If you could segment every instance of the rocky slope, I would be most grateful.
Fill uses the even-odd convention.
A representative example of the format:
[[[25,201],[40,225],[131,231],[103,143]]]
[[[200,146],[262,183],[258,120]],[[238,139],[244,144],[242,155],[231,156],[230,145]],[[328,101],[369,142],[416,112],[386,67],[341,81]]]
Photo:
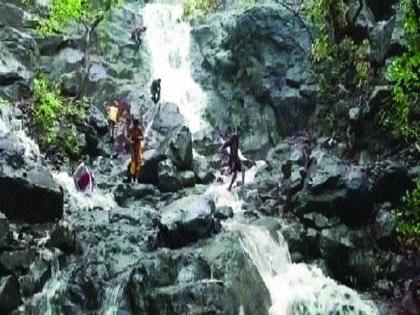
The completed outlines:
[[[148,85],[153,72],[150,67],[152,55],[145,44],[136,55],[129,39],[132,27],[140,20],[144,3],[128,1],[100,25],[93,49],[87,96],[91,96],[89,117],[81,125],[88,162],[96,176],[97,191],[89,198],[75,191],[71,176],[71,166],[63,165],[60,173],[14,123],[25,122],[26,116],[17,105],[21,99],[29,97],[31,80],[38,71],[46,72],[51,80],[61,81],[61,93],[72,97],[79,88],[83,66],[83,26],[72,23],[60,36],[42,39],[33,32],[37,22],[33,14],[46,14],[45,1],[35,1],[35,6],[26,6],[17,0],[0,3],[0,96],[6,99],[7,106],[0,107],[0,313],[28,314],[268,314],[271,306],[290,307],[297,314],[323,312],[372,314],[374,309],[354,292],[324,277],[323,273],[352,288],[366,292],[379,306],[379,315],[393,312],[383,300],[390,299],[396,305],[404,291],[404,282],[420,273],[419,253],[399,250],[391,208],[419,174],[418,163],[404,161],[397,156],[380,159],[367,158],[362,153],[357,161],[345,159],[345,144],[340,141],[297,132],[306,126],[317,105],[317,88],[310,74],[308,34],[298,18],[279,5],[256,6],[246,11],[226,11],[210,16],[192,30],[193,77],[208,91],[209,100],[206,117],[214,129],[230,125],[239,130],[244,151],[266,163],[244,162],[248,170],[244,189],[231,194],[214,181],[218,165],[217,146],[209,130],[193,135],[177,104],[162,101],[157,108],[148,99]],[[142,115],[149,127],[146,160],[139,185],[125,181],[127,156],[111,160],[103,104],[109,100],[123,95],[130,101],[134,113]],[[290,302],[272,293],[276,285],[290,294]],[[172,7],[158,7],[172,13]]]

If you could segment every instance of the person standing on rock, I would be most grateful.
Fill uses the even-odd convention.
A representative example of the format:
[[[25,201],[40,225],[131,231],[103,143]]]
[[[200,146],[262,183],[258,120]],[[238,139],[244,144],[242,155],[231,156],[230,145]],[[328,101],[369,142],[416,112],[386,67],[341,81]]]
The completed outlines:
[[[242,185],[244,185],[244,179],[245,175],[242,169],[241,161],[239,157],[239,137],[235,134],[233,134],[229,139],[229,140],[225,142],[219,150],[220,151],[221,151],[229,147],[229,163],[230,173],[234,175],[233,176],[230,184],[228,190],[230,191],[234,182],[235,182],[237,176],[237,172],[241,172],[242,170]]]
[[[131,160],[129,166],[129,172],[131,180],[139,180],[139,174],[144,161],[143,160],[143,149],[144,131],[138,119],[134,119],[131,127],[130,128],[128,133],[131,146],[132,155]]]
[[[159,78],[155,80],[154,79],[151,85],[150,92],[151,90],[151,97],[152,101],[156,104],[158,103],[160,99],[161,89],[161,79]]]
[[[131,123],[131,116],[129,111],[128,110],[124,110],[123,115],[122,113],[121,118],[116,126],[115,137],[113,149],[113,158],[117,158],[120,153],[124,152],[128,149],[129,145],[130,142],[128,138],[128,134]]]
[[[111,105],[107,106],[106,111],[108,119],[108,124],[109,128],[110,138],[111,143],[113,143],[115,138],[116,125],[118,121],[118,105],[116,101],[114,101]]]

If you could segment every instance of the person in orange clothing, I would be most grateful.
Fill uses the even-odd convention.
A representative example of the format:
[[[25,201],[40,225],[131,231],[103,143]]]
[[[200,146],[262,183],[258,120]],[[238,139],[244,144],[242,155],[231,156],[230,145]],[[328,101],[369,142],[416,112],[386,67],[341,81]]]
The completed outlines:
[[[128,135],[130,141],[132,154],[131,159],[129,166],[129,173],[131,180],[139,180],[139,174],[142,166],[144,162],[143,159],[143,149],[144,131],[138,119],[134,119],[132,125],[129,130]]]

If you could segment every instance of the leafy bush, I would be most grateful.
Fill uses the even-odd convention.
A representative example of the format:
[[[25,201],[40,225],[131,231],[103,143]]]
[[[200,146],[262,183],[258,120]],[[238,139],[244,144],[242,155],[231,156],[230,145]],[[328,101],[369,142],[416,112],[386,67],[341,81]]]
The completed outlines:
[[[78,133],[74,123],[79,123],[86,118],[86,104],[82,102],[71,101],[63,98],[60,94],[58,88],[47,80],[45,76],[40,75],[35,79],[33,84],[34,102],[30,115],[30,119],[32,124],[38,133],[39,141],[42,148],[53,147],[59,152],[70,158],[77,157],[80,153],[81,147],[79,141]]]
[[[183,11],[183,15],[182,15],[184,20],[190,20],[196,17],[201,15],[205,15],[209,13],[214,12],[224,3],[224,0],[184,0],[182,1]]]
[[[402,0],[401,7],[405,16],[405,21],[404,26],[408,41],[408,51],[401,56],[395,59],[390,65],[387,70],[386,76],[389,81],[393,83],[392,97],[392,102],[382,110],[381,115],[382,124],[392,129],[400,137],[411,143],[420,141],[420,127],[415,112],[420,100],[419,94],[420,88],[420,19],[416,17],[413,7],[413,2],[408,0]]]
[[[47,19],[43,19],[39,28],[38,31],[40,35],[47,36],[61,31],[68,21],[76,21],[80,22],[93,23],[98,17],[102,17],[109,12],[111,8],[119,5],[123,2],[120,0],[98,0],[94,1],[82,0],[52,0],[51,8]]]
[[[416,188],[410,192],[408,192],[404,198],[401,206],[397,212],[397,231],[399,234],[402,242],[408,245],[420,247],[420,181],[419,181]]]

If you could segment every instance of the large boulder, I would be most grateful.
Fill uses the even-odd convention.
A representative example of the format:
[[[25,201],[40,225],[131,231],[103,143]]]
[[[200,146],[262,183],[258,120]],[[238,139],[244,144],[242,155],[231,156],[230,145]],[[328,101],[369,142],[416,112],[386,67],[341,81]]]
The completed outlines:
[[[413,182],[408,173],[408,166],[406,163],[398,161],[386,160],[387,161],[378,162],[373,169],[373,175],[371,179],[370,191],[375,202],[383,202],[388,201],[392,203],[398,202],[408,189],[413,188]],[[394,184],[398,182],[398,185]]]
[[[0,193],[2,197],[0,200],[0,211],[4,213],[8,219],[33,223],[51,221],[60,218],[63,214],[63,189],[53,179],[49,171],[39,163],[33,161],[26,156],[28,152],[24,145],[11,136],[7,138],[0,138]]]
[[[390,47],[391,38],[395,23],[395,18],[391,18],[390,20],[377,22],[373,28],[369,32],[370,51],[373,61],[378,65],[382,65],[384,62]]]
[[[19,291],[19,284],[17,280],[14,276],[8,276],[6,277],[0,278],[0,310],[2,314],[8,314],[18,307],[22,302]]]
[[[369,30],[374,26],[375,22],[375,18],[371,10],[367,4],[365,0],[352,0],[349,4],[349,8],[347,12],[347,20],[350,27],[350,33],[356,40],[360,41],[367,37]]]
[[[132,271],[128,285],[128,290],[132,304],[132,309],[135,314],[238,314],[242,308],[245,314],[266,314],[270,304],[268,292],[258,272],[249,257],[241,247],[238,237],[231,235],[207,242],[202,248],[179,251],[166,251],[141,260]]]
[[[169,144],[168,155],[179,171],[180,170],[191,170],[193,161],[192,140],[191,133],[187,126],[182,126],[177,132]]]
[[[177,170],[175,166],[171,160],[165,160],[159,164],[158,186],[161,191],[168,192],[175,192],[181,189],[182,187],[181,180],[179,177]]]
[[[297,17],[280,5],[273,4],[269,6],[259,5],[241,12],[227,11],[210,17],[192,29],[193,44],[192,48],[193,66],[193,76],[208,91],[211,100],[206,112],[209,123],[218,128],[223,128],[228,125],[238,129],[241,134],[241,143],[245,151],[257,153],[279,139],[278,134],[289,134],[306,125],[308,118],[314,109],[316,91],[300,92],[300,87],[303,91],[313,84],[310,76],[308,59],[310,48],[310,42],[308,32]]]
[[[156,150],[147,150],[144,154],[144,164],[141,170],[139,179],[141,183],[150,184],[157,186],[159,183],[159,166],[162,160],[164,160],[164,156]]]
[[[0,174],[0,190],[2,197],[0,200],[0,209],[9,219],[33,223],[40,222],[52,221],[62,217],[63,213],[63,189],[53,179],[50,173],[45,169],[41,169],[29,171],[26,175],[17,176],[16,171],[12,172],[4,169]]]
[[[220,230],[220,223],[215,217],[215,202],[207,197],[196,195],[192,195],[178,200],[161,209],[161,218],[158,224],[159,230],[157,238],[159,246],[174,248],[178,248],[194,242],[200,239],[209,237],[216,233]]]
[[[369,192],[369,183],[367,174],[359,167],[345,164],[333,155],[318,149],[313,151],[311,155],[312,163],[307,176],[302,190],[296,194],[295,199],[301,212],[320,212],[332,216],[336,215],[343,219],[346,223],[352,224],[363,223],[373,215],[373,201]]]

